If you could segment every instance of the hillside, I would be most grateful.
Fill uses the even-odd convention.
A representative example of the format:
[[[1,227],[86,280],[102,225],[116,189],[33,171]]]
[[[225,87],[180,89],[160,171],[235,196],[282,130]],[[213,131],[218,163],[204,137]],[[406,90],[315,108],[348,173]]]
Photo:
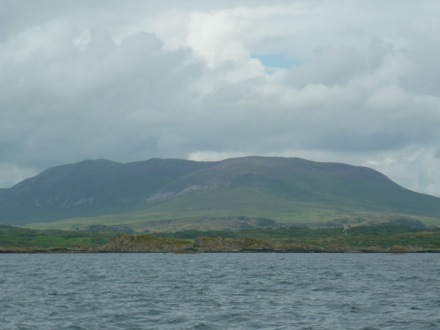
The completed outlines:
[[[429,224],[440,225],[440,198],[413,192],[401,187],[382,174],[369,168],[352,166],[347,164],[314,162],[296,158],[243,157],[216,162],[198,162],[183,160],[154,159],[147,161],[123,164],[104,160],[87,161],[51,168],[8,189],[0,190],[0,223],[60,228],[71,228],[97,226],[127,225],[139,231],[147,230],[154,231],[180,230],[196,228],[208,230],[229,228],[233,229],[254,228],[291,224],[317,224],[325,222],[362,222],[366,220],[417,219]]]
[[[73,164],[59,166],[48,169],[36,176],[23,181],[11,188],[0,191],[0,222],[8,224],[23,224],[35,222],[48,221],[77,217],[129,212],[143,207],[148,196],[155,193],[171,181],[204,167],[208,163],[199,163],[182,160],[167,160],[153,159],[148,161],[123,164],[104,160],[88,160]]]

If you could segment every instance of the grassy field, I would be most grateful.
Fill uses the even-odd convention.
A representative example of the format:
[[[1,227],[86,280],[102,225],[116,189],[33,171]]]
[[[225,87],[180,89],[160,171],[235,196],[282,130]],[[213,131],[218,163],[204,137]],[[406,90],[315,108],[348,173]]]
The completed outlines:
[[[4,225],[0,225],[0,250],[6,251],[11,250],[22,249],[26,251],[34,249],[61,249],[84,250],[94,249],[107,243],[114,237],[116,236],[116,233],[105,233],[74,231],[48,230],[34,230]]]
[[[343,219],[348,223],[360,218],[369,219],[374,222],[381,222],[388,217],[396,217],[409,218],[408,214],[391,211],[363,209],[358,205],[339,207],[334,203],[330,204],[298,200],[290,198],[280,198],[275,194],[269,193],[264,190],[249,187],[217,191],[215,193],[191,194],[138,212],[87,217],[69,219],[51,222],[30,224],[26,227],[36,229],[87,230],[92,226],[106,226],[125,227],[138,232],[149,232],[178,231],[190,229],[209,230],[240,229],[240,222],[232,220],[241,218],[256,219],[262,218],[274,221],[277,225],[284,226],[300,225],[317,226]],[[414,218],[428,225],[440,226],[440,218],[419,215]]]

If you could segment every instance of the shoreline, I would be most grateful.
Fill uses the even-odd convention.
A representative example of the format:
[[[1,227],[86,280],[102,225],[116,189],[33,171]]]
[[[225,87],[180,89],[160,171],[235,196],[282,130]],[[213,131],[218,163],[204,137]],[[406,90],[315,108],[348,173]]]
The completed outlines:
[[[160,237],[149,235],[135,235],[125,234],[115,237],[108,241],[100,244],[88,245],[84,244],[66,245],[61,244],[57,245],[35,246],[22,246],[16,245],[0,246],[0,253],[20,253],[24,254],[37,253],[166,253],[185,254],[208,253],[390,253],[394,254],[415,253],[440,253],[440,235],[429,233],[416,233],[409,236],[404,235],[384,237],[363,236],[355,237],[311,237],[282,239],[272,238],[228,237],[208,237],[204,236],[193,239],[179,239],[171,237]]]
[[[267,253],[284,254],[294,253],[315,254],[320,254],[324,253],[331,254],[375,254],[379,253],[396,254],[408,254],[431,253],[440,253],[440,249],[411,249],[395,251],[391,249],[380,249],[340,250],[323,249],[299,250],[286,250],[282,251],[278,250],[237,250],[233,251],[229,250],[212,250],[208,251],[204,250],[191,251],[179,250],[131,250],[106,250],[98,249],[82,250],[53,248],[45,249],[39,249],[41,248],[31,249],[10,248],[6,249],[0,249],[0,255],[3,254],[109,254],[113,253],[118,254],[140,253],[150,254],[154,253],[161,254],[165,253],[170,254],[211,254],[226,253],[230,254],[245,253],[259,253],[263,254]]]

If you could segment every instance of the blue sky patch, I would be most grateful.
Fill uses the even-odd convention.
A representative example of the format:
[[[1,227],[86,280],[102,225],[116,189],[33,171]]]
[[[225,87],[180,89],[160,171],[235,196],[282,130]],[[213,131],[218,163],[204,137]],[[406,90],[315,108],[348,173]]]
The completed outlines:
[[[266,55],[253,55],[253,57],[261,61],[261,62],[265,67],[272,68],[289,68],[293,66],[299,66],[301,65],[301,61],[299,59],[282,55],[278,54],[268,54]]]

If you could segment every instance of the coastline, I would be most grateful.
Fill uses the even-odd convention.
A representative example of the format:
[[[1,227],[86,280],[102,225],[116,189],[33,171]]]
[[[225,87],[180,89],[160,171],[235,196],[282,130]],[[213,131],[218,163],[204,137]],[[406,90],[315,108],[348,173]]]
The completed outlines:
[[[417,253],[440,253],[440,248],[430,246],[412,245],[398,245],[380,246],[376,245],[366,246],[356,246],[352,244],[344,244],[339,241],[335,242],[318,240],[287,242],[282,240],[270,239],[244,238],[204,237],[199,237],[193,240],[157,237],[148,235],[123,235],[116,237],[106,244],[101,246],[89,247],[79,247],[69,248],[60,246],[43,248],[41,247],[0,247],[0,254],[11,253],[20,253],[24,254],[39,253],[165,253],[186,254],[209,253],[390,253],[394,254]]]

